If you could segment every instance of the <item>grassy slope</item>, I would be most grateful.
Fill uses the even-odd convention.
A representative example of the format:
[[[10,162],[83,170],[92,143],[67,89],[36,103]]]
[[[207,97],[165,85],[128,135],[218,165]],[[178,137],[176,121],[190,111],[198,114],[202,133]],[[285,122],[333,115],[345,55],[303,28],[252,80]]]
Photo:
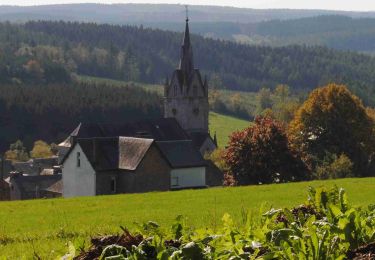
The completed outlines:
[[[248,121],[225,115],[217,114],[219,113],[210,112],[209,123],[210,133],[211,131],[212,135],[216,132],[219,147],[225,147],[228,141],[228,137],[230,136],[232,132],[246,128],[250,123]]]
[[[119,225],[134,228],[134,222],[141,222],[153,220],[166,227],[170,226],[176,216],[180,214],[184,215],[190,224],[196,227],[214,227],[220,223],[220,219],[226,211],[239,220],[243,210],[255,212],[264,211],[270,206],[281,207],[297,205],[304,202],[306,197],[306,189],[309,185],[314,186],[331,186],[335,184],[346,189],[348,193],[350,202],[357,206],[375,204],[375,177],[365,179],[346,179],[331,181],[321,181],[286,184],[241,187],[233,188],[216,188],[200,190],[188,190],[172,192],[121,195],[109,196],[87,197],[68,199],[38,200],[30,201],[0,202],[0,254],[13,259],[24,255],[30,259],[34,251],[44,259],[51,259],[57,255],[66,252],[66,244],[69,240],[78,245],[93,235],[119,231]]]

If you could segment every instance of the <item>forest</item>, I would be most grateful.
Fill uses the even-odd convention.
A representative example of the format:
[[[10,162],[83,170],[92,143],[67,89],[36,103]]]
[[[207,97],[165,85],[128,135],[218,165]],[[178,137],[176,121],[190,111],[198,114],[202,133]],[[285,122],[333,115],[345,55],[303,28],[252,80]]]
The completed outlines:
[[[258,43],[274,46],[282,46],[294,44],[320,45],[341,50],[349,50],[374,53],[375,49],[375,32],[374,27],[375,23],[375,19],[369,18],[354,19],[346,16],[332,15],[321,16],[304,18],[287,20],[275,20],[258,23],[254,26],[243,26],[243,33],[250,35],[259,35]]]
[[[131,81],[139,81],[149,83],[163,83],[178,64],[180,46],[182,37],[181,33],[170,32],[133,26],[101,25],[90,23],[56,22],[39,21],[22,24],[0,23],[0,80],[6,84],[69,82],[71,74],[75,74]],[[293,46],[277,47],[248,46],[232,42],[208,39],[193,34],[192,39],[196,58],[195,63],[210,80],[212,88],[225,88],[234,90],[257,91],[263,87],[273,88],[279,84],[286,84],[295,92],[306,92],[316,87],[332,82],[347,84],[353,92],[361,97],[366,104],[375,104],[375,99],[373,86],[375,82],[373,75],[375,68],[375,59],[370,56],[347,51],[338,51],[322,47]]]
[[[50,143],[63,141],[72,130],[81,122],[98,122],[109,123],[157,117],[161,116],[160,96],[142,89],[129,86],[124,86],[120,87],[103,84],[95,84],[77,83],[67,84],[59,83],[61,84],[29,85],[18,85],[0,84],[0,151],[4,151],[9,148],[9,144],[21,139],[29,150],[35,140],[44,140]]]

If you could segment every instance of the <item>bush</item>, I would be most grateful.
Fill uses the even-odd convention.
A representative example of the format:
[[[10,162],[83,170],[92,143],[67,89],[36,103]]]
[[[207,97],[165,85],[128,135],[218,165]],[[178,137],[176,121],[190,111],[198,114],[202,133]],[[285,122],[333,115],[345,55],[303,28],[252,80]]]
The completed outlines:
[[[316,175],[318,179],[333,179],[340,178],[353,177],[352,168],[353,170],[353,164],[351,160],[345,154],[341,154],[338,158],[338,156],[334,154],[328,154],[325,158],[322,164],[316,168]]]

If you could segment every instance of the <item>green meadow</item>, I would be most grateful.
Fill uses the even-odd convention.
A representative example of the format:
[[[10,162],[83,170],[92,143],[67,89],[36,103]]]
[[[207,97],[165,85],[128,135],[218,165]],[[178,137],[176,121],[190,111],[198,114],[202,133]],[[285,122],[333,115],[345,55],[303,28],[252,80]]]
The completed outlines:
[[[137,227],[135,223],[141,223],[151,220],[155,221],[165,228],[169,228],[177,215],[183,215],[187,223],[194,228],[215,227],[220,225],[220,220],[224,213],[228,213],[239,221],[244,212],[249,212],[256,216],[272,207],[278,208],[298,205],[306,201],[307,186],[323,186],[330,187],[334,185],[345,188],[351,203],[356,206],[364,206],[375,203],[375,178],[365,178],[361,179],[348,179],[254,186],[227,188],[216,188],[197,190],[188,190],[168,192],[156,192],[141,194],[133,194],[76,198],[6,202],[0,202],[0,253],[3,259],[28,259],[38,257],[42,259],[53,259],[67,252],[67,244],[70,240],[77,248],[81,246],[88,246],[90,237],[96,235],[120,232],[119,226],[127,227],[131,230]]]
[[[212,137],[216,132],[219,147],[224,147],[227,143],[232,132],[239,130],[241,130],[249,126],[250,125],[250,121],[248,121],[230,116],[219,114],[214,112],[210,112],[209,119],[209,126]]]

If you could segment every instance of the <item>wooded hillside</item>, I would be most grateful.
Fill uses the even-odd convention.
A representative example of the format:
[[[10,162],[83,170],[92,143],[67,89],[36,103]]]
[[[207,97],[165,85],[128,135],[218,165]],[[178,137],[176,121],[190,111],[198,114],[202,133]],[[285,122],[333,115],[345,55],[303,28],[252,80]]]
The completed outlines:
[[[0,85],[0,152],[9,148],[9,144],[14,142],[20,138],[30,150],[34,141],[41,139],[49,143],[63,141],[71,131],[81,122],[96,122],[115,123],[146,118],[161,117],[160,97],[153,93],[147,92],[142,89],[129,86],[115,87],[110,85],[98,84],[72,83],[74,84],[24,85]]]
[[[15,25],[7,23],[0,25],[0,53],[0,75],[3,82],[14,83],[42,81],[51,82],[70,79],[65,75],[71,72],[86,75],[131,81],[138,81],[150,83],[162,83],[178,64],[182,34],[136,27],[56,22],[30,22],[23,25]],[[209,76],[212,87],[251,91],[255,91],[264,86],[273,87],[280,83],[289,85],[295,91],[307,91],[319,86],[332,82],[348,84],[355,93],[363,98],[365,102],[374,104],[373,88],[375,81],[373,74],[375,70],[375,58],[351,52],[336,51],[322,47],[289,46],[277,48],[241,45],[231,42],[218,41],[197,36],[192,36],[196,66]]]

